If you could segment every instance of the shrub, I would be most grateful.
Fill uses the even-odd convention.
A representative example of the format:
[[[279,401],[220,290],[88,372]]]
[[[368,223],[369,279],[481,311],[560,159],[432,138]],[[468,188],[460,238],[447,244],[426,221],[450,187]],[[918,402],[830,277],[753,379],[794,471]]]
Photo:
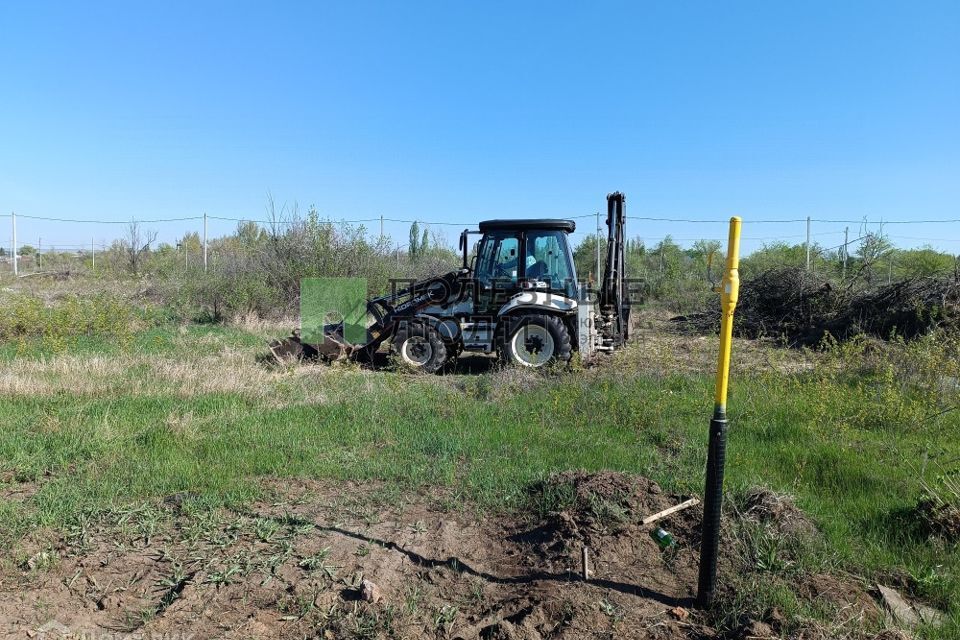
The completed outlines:
[[[58,339],[81,336],[106,336],[123,337],[128,336],[147,320],[146,314],[139,312],[127,301],[109,294],[102,293],[84,298],[68,296],[51,305],[47,305],[40,298],[19,294],[10,296],[0,310],[0,342],[32,337]]]

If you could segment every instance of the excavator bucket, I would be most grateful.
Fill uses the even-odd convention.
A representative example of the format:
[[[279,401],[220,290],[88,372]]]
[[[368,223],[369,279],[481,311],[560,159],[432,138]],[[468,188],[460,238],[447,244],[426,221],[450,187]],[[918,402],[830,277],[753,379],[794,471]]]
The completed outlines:
[[[324,330],[324,338],[321,343],[309,346],[315,351],[316,356],[328,362],[338,361],[346,358],[350,356],[353,350],[354,346],[346,340],[343,335],[343,325],[342,324],[335,324],[325,325]]]
[[[272,355],[278,364],[284,364],[293,360],[301,360],[304,356],[304,347],[300,340],[299,331],[295,330],[290,337],[268,341],[268,347]]]
[[[357,349],[365,345],[356,346],[346,341],[343,335],[343,324],[329,324],[324,327],[324,338],[322,342],[315,344],[303,342],[299,330],[294,330],[290,337],[272,340],[268,343],[268,347],[275,360],[280,364],[284,364],[294,360],[311,360],[320,359],[327,362],[332,362],[351,357]]]

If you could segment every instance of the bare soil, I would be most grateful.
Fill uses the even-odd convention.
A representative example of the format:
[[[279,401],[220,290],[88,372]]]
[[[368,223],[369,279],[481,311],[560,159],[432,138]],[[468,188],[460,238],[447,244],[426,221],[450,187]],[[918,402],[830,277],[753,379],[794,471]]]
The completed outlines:
[[[22,540],[15,554],[18,563],[0,573],[0,637],[141,637],[244,638],[378,638],[510,639],[583,638],[712,638],[720,636],[694,606],[698,561],[700,507],[689,508],[656,523],[673,534],[677,546],[662,550],[639,520],[689,497],[667,493],[650,480],[620,474],[569,472],[531,488],[531,516],[495,516],[449,507],[455,498],[439,492],[402,494],[384,485],[280,480],[267,483],[271,498],[236,511],[199,509],[193,496],[179,493],[145,509],[115,514],[59,532],[37,532]],[[810,590],[837,595],[846,604],[873,606],[865,592],[846,592],[828,576],[818,576]],[[747,625],[735,637],[753,637],[776,629],[760,622]],[[591,579],[581,579],[582,547],[589,548]]]

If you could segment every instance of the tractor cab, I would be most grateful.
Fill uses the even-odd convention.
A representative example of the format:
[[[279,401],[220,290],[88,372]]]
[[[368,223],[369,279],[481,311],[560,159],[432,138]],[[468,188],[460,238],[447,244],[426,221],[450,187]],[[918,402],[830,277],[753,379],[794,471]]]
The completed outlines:
[[[526,220],[490,220],[479,223],[479,232],[483,235],[477,244],[477,252],[472,270],[477,302],[477,312],[490,311],[521,291],[537,291],[576,299],[578,288],[572,252],[567,237],[575,230],[575,223],[569,220],[553,219],[531,219]],[[472,232],[464,231],[461,240],[461,247],[464,251],[464,267],[467,268],[466,235]]]

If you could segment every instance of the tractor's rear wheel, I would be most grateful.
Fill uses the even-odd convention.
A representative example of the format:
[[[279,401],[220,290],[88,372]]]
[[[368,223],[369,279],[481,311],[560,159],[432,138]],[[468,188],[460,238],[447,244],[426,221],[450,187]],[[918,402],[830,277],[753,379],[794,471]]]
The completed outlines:
[[[392,347],[400,362],[405,366],[412,369],[429,373],[433,373],[440,369],[447,360],[447,349],[439,333],[433,327],[418,323],[409,323],[399,328],[393,339]]]
[[[572,344],[569,330],[561,319],[551,315],[525,314],[501,319],[498,346],[502,359],[509,363],[529,367],[540,367],[555,362],[568,362],[572,354]]]

